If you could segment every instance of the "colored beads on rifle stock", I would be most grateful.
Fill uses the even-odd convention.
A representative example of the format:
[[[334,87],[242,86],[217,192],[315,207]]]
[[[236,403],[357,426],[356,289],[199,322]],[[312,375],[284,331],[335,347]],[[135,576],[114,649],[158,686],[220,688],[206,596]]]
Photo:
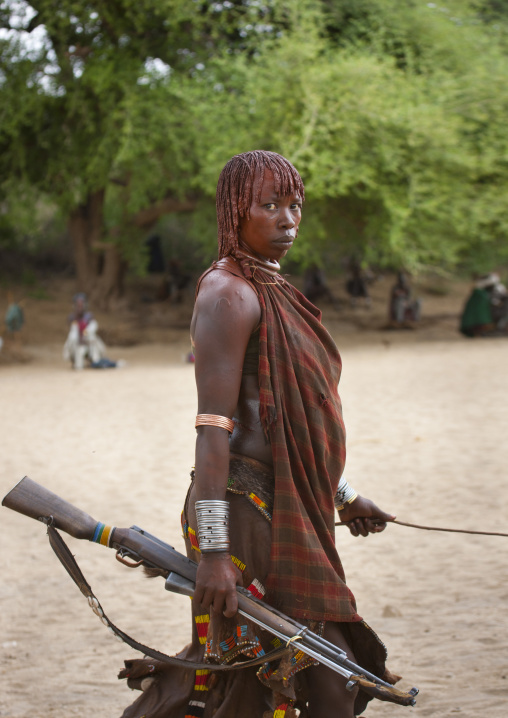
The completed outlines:
[[[106,525],[100,522],[99,522],[96,527],[91,541],[109,547],[112,533],[115,527]]]

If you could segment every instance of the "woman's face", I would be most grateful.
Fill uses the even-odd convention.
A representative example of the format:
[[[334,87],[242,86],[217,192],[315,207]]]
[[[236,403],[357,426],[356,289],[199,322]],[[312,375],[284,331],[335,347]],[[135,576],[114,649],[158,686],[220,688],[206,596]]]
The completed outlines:
[[[242,218],[240,224],[240,246],[253,254],[266,259],[278,260],[287,254],[296,236],[301,217],[302,199],[299,194],[292,194],[285,196],[276,195],[274,175],[271,171],[265,170],[259,201],[254,198],[250,208],[250,217]],[[257,173],[253,188],[253,198],[257,196],[261,177]]]

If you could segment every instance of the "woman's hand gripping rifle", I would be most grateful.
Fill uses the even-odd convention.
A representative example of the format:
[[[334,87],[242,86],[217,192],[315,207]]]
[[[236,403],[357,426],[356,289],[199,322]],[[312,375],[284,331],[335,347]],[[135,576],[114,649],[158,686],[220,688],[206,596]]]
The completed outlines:
[[[25,477],[3,498],[2,505],[32,518],[42,521],[47,525],[51,544],[64,566],[96,612],[115,635],[133,647],[166,662],[181,663],[180,659],[166,656],[131,639],[108,620],[70,553],[55,529],[59,529],[76,538],[89,540],[115,549],[118,560],[130,567],[144,566],[156,570],[166,578],[165,589],[182,594],[193,596],[197,564],[190,560],[156,537],[135,526],[128,529],[123,529],[102,524],[27,477]],[[407,692],[401,691],[349,660],[346,653],[300,624],[252,596],[246,589],[238,587],[239,612],[265,630],[278,637],[285,644],[286,650],[292,645],[344,677],[348,688],[352,689],[356,686],[378,699],[404,705],[414,705],[418,690],[413,688]],[[231,666],[205,664],[209,670],[233,670],[245,667],[246,663],[238,663]],[[270,654],[266,654],[258,663],[270,660]],[[189,668],[194,668],[196,664],[187,661]]]

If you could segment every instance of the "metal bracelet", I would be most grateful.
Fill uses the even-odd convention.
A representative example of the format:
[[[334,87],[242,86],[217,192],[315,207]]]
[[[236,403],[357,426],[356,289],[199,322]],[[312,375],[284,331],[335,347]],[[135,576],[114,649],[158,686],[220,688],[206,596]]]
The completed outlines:
[[[341,477],[334,500],[334,504],[337,510],[340,511],[344,509],[346,503],[351,503],[356,499],[358,495],[356,491],[350,486],[344,477]]]
[[[197,414],[195,422],[195,428],[208,425],[213,426],[220,428],[226,429],[230,435],[234,430],[234,423],[232,419],[220,415],[204,414]]]
[[[201,500],[195,502],[199,547],[202,553],[215,552],[229,552],[229,502],[224,500]]]

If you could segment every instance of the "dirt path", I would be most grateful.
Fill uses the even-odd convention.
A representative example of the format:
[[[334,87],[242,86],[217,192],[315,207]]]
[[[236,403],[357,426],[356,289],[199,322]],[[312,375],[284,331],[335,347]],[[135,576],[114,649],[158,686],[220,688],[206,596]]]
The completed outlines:
[[[508,531],[506,496],[506,427],[508,423],[508,341],[466,341],[441,324],[404,335],[370,330],[362,334],[330,320],[332,332],[342,350],[344,366],[341,391],[348,434],[348,479],[357,489],[407,521],[433,525]],[[102,521],[120,526],[139,525],[182,549],[179,519],[193,458],[195,399],[193,368],[182,360],[188,347],[184,331],[167,343],[111,349],[128,361],[123,370],[71,372],[60,358],[60,343],[29,345],[30,363],[0,367],[1,496],[26,474]],[[354,540],[344,528],[337,529],[337,544],[361,613],[389,647],[391,670],[404,676],[403,686],[417,685],[422,691],[412,715],[425,717],[506,718],[508,693],[506,553],[508,539],[422,532],[393,525],[383,535]],[[135,695],[115,679],[124,659],[134,652],[111,639],[50,551],[42,525],[2,508],[2,578],[0,584],[0,717],[5,718],[65,718],[88,715],[118,716]],[[104,548],[71,540],[71,547],[110,618],[132,635],[167,652],[175,652],[187,639],[189,631],[188,599],[165,594],[161,580],[147,581],[139,572],[127,570]],[[375,702],[366,715],[384,717],[409,714],[407,709]]]

